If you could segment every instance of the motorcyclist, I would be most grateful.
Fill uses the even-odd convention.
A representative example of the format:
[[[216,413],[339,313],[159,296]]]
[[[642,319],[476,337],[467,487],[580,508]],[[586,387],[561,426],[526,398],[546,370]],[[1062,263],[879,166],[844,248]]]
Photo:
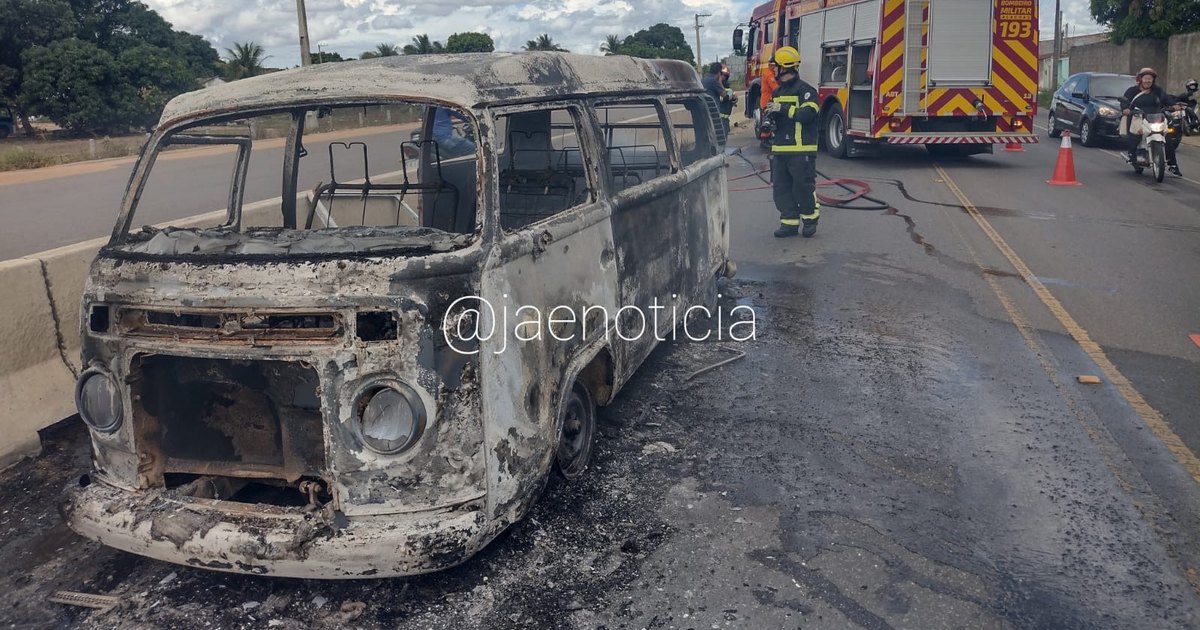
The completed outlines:
[[[1123,112],[1127,130],[1132,122],[1132,111],[1136,108],[1146,114],[1161,113],[1174,106],[1174,98],[1166,93],[1160,86],[1156,85],[1157,73],[1153,68],[1144,67],[1136,75],[1137,83],[1126,91],[1122,100],[1124,107]],[[1166,148],[1166,157],[1170,171],[1177,176],[1182,176],[1177,164],[1175,147],[1168,141]],[[1131,163],[1136,162],[1136,152],[1142,136],[1130,132],[1127,136],[1129,154],[1127,160]]]
[[[1195,79],[1189,79],[1185,84],[1186,92],[1176,96],[1176,103],[1183,105],[1186,123],[1190,132],[1195,132],[1200,130],[1200,119],[1195,108],[1197,104],[1197,92],[1200,87]]]

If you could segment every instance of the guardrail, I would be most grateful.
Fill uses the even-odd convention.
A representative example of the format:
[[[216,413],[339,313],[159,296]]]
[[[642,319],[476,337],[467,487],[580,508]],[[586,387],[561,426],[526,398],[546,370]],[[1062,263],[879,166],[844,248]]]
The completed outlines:
[[[81,317],[83,288],[93,259],[108,238],[99,238],[7,261],[0,261],[0,286],[4,289],[0,303],[0,470],[25,457],[40,454],[39,430],[75,415],[74,385],[81,368]],[[161,224],[157,227],[204,227],[220,225],[226,219],[226,211],[222,210]],[[279,198],[246,205],[242,216],[258,225],[270,225],[264,220],[268,211],[279,207]]]

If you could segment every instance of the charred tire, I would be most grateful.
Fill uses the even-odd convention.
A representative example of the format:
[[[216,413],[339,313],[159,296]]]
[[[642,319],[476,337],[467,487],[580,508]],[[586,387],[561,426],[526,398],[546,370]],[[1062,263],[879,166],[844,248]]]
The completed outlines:
[[[1084,118],[1080,125],[1079,135],[1081,144],[1086,147],[1092,147],[1096,146],[1097,142],[1091,122]]]
[[[1053,112],[1048,113],[1047,130],[1048,137],[1055,139],[1061,138],[1062,134],[1061,130],[1057,128]]]
[[[826,147],[829,154],[833,157],[844,160],[848,154],[848,147],[846,135],[845,116],[842,108],[839,103],[834,103],[826,112],[824,129]]]
[[[1151,145],[1151,156],[1152,172],[1157,183],[1164,180],[1166,168],[1165,147],[1163,143],[1156,142]]]
[[[560,476],[567,480],[575,480],[586,470],[592,452],[596,428],[596,406],[588,388],[575,381],[560,411],[560,432],[559,443],[555,458],[555,469]]]

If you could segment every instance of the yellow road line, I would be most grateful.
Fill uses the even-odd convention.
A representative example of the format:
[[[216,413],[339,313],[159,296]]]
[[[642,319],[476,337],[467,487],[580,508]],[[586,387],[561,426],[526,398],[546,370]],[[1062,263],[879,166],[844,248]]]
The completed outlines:
[[[1151,406],[1127,378],[1123,375],[1089,334],[1069,313],[966,196],[941,166],[935,165],[935,169],[946,185],[996,247],[1000,250],[1042,302],[1071,336],[1100,369],[1105,376],[1153,433],[1198,484],[1200,482],[1200,460],[1173,430],[1158,411]]]

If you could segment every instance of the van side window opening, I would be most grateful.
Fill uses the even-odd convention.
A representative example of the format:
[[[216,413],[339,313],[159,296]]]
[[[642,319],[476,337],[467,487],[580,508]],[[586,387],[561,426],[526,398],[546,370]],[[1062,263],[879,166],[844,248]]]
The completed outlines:
[[[665,132],[664,121],[657,105],[652,102],[640,103],[603,103],[596,106],[595,111],[601,127],[613,192],[618,192],[647,182],[672,172],[671,160]]]
[[[766,20],[764,31],[764,44],[770,44],[775,41],[774,37],[775,33],[774,32],[775,20]]]
[[[500,225],[504,230],[517,230],[575,207],[595,201],[595,189],[590,183],[580,147],[578,122],[570,109],[560,108],[526,111],[498,116],[496,120],[497,159]]]
[[[685,167],[717,154],[717,146],[711,132],[712,128],[711,115],[705,100],[700,97],[690,97],[685,99],[675,99],[667,101],[667,110],[675,140],[680,156],[680,164]]]
[[[478,170],[473,126],[467,113],[403,102],[313,106],[265,113],[236,119],[221,118],[205,121],[170,132],[149,156],[153,161],[131,210],[127,225],[147,225],[178,217],[215,213],[197,228],[127,232],[130,248],[137,253],[170,255],[315,253],[385,249],[391,244],[404,247],[415,236],[473,234],[478,226],[475,177]],[[209,150],[213,162],[227,161],[228,168],[195,169],[181,178],[170,157],[175,150]],[[279,175],[280,165],[294,167],[294,204],[284,203],[285,191]],[[293,125],[300,127],[295,165],[289,164],[287,144]],[[202,198],[201,205],[180,209],[178,199]],[[432,128],[431,138],[421,140],[421,127]],[[283,232],[290,211],[296,223]],[[274,246],[247,240],[276,241]],[[182,194],[180,185],[198,194]],[[310,236],[333,236],[309,241]]]

